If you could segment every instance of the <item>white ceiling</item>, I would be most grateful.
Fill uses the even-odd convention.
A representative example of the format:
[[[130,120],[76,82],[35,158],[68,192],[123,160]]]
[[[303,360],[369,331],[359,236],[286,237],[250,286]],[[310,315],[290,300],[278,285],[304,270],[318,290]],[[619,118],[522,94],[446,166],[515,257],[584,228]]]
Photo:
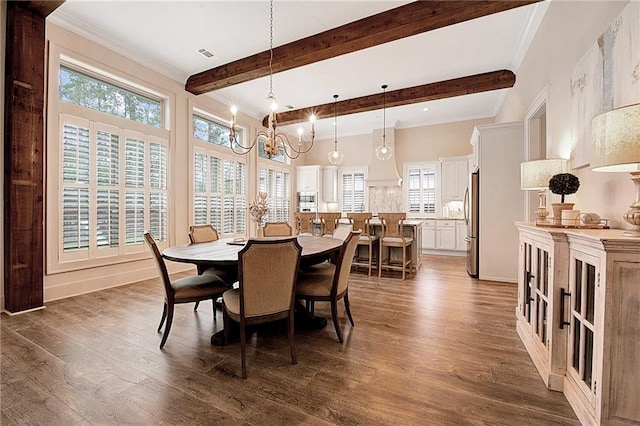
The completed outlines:
[[[381,84],[388,84],[388,91],[480,73],[504,69],[517,70],[548,5],[543,2],[484,17],[273,75],[274,90],[281,112],[289,105],[297,109],[333,101],[334,93],[342,100],[382,92]],[[106,1],[68,0],[47,19],[183,83],[190,75],[269,49],[269,3],[265,1]],[[408,3],[404,1],[274,1],[274,47]],[[508,89],[391,108],[386,110],[386,127],[402,128],[490,117],[496,114]],[[243,112],[260,119],[268,113],[267,96],[270,81],[265,77],[200,96],[211,96],[229,105],[235,103]],[[374,129],[383,127],[383,116],[381,110],[338,117],[338,135],[368,134]],[[317,139],[334,138],[333,118],[316,122]],[[216,56],[208,60],[196,51],[204,47]]]

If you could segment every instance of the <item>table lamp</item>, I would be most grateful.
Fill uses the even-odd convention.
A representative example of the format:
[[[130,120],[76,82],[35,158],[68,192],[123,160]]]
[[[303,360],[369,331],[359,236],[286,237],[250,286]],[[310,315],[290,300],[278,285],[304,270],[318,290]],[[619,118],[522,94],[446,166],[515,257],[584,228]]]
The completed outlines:
[[[596,116],[592,121],[592,146],[590,167],[592,171],[601,172],[631,172],[631,178],[635,185],[635,200],[623,217],[625,221],[632,225],[632,229],[623,233],[628,236],[640,237],[640,104],[635,104],[610,111]]]
[[[544,159],[540,160],[534,160],[521,163],[521,190],[538,190],[539,200],[539,205],[535,212],[536,214],[536,223],[547,223],[547,217],[549,213],[546,207],[546,191],[549,185],[549,180],[556,174],[565,172],[567,167],[567,160],[563,159]]]

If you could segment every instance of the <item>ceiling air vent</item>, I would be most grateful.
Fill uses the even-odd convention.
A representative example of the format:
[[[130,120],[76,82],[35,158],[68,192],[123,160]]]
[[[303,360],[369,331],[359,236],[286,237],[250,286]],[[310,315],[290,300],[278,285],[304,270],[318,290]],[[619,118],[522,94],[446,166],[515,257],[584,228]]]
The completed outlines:
[[[211,52],[204,48],[201,48],[197,50],[200,54],[207,58],[211,58],[214,56]]]

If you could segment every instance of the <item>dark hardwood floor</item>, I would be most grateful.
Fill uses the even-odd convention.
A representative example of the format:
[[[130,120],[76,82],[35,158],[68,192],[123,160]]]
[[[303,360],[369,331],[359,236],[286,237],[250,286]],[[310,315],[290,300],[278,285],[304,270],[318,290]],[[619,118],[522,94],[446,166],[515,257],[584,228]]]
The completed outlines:
[[[12,317],[1,315],[1,424],[58,425],[91,424],[234,424],[263,425],[291,424],[388,425],[458,425],[462,424],[523,425],[579,424],[563,394],[547,390],[515,332],[516,285],[474,280],[467,277],[464,258],[425,256],[419,272],[402,282],[397,275],[371,279],[361,272],[353,273],[349,291],[355,327],[351,329],[341,303],[339,313],[346,343],[338,344],[331,321],[323,331],[296,331],[297,365],[291,365],[285,329],[251,334],[248,352],[248,380],[240,379],[240,344],[220,348],[209,345],[211,334],[222,328],[222,314],[213,322],[210,303],[202,303],[196,313],[192,304],[178,305],[171,333],[163,351],[158,346],[162,335],[156,332],[162,309],[162,288],[156,279],[49,303],[45,309]],[[328,304],[316,303],[316,314],[331,317]]]

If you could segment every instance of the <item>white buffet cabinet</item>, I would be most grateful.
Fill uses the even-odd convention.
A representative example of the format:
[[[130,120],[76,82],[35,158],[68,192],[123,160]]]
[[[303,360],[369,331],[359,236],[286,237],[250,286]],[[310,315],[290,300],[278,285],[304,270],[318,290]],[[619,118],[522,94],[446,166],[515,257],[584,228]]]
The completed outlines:
[[[547,228],[519,222],[518,304],[516,309],[517,331],[545,383],[549,388],[563,392],[583,425],[636,425],[640,424],[640,289],[640,238],[624,236],[621,230],[595,230]]]
[[[422,253],[454,255],[462,256],[466,254],[466,242],[463,240],[466,235],[466,225],[463,219],[422,219]]]

